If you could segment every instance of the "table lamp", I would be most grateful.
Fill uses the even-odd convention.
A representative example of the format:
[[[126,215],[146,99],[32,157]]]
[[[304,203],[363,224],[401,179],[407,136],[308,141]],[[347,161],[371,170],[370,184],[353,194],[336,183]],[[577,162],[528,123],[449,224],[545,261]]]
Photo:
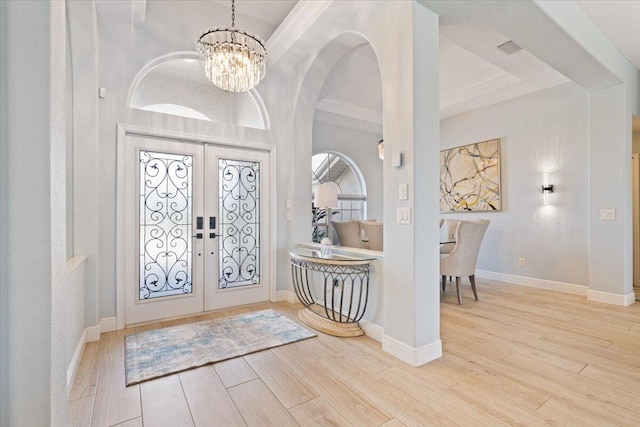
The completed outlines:
[[[327,181],[316,187],[314,194],[314,206],[317,208],[322,208],[326,209],[327,235],[333,242],[333,234],[331,228],[330,220],[332,215],[331,208],[338,208],[338,199],[337,195],[338,191],[338,186],[335,182]]]

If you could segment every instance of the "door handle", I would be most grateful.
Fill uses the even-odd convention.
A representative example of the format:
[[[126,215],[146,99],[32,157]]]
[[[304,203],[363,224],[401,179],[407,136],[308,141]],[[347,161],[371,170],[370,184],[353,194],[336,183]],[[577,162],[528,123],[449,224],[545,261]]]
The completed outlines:
[[[216,238],[218,236],[215,232],[211,232],[210,234],[209,232],[209,238]]]
[[[197,239],[203,239],[203,233],[198,233],[195,235],[191,237],[193,237]]]

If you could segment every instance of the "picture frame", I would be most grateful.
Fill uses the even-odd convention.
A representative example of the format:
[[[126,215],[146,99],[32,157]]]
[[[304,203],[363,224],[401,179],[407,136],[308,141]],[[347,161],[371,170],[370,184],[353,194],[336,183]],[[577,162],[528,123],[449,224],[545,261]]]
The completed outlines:
[[[447,149],[440,151],[440,212],[473,212],[502,211],[502,206],[500,162],[500,138],[488,140]]]

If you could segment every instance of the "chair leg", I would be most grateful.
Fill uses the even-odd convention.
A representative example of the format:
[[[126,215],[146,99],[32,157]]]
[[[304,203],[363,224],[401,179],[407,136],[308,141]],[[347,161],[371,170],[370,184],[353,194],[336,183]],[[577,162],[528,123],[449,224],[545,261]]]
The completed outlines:
[[[472,290],[476,301],[477,300],[478,300],[477,292],[476,291],[475,280],[475,276],[473,275],[469,276],[469,277],[471,284]]]
[[[460,284],[461,278],[458,276],[456,276],[456,288],[459,305],[461,305],[461,301]]]
[[[442,290],[445,291],[446,279],[446,275],[445,277],[443,274],[441,283],[442,285]]]

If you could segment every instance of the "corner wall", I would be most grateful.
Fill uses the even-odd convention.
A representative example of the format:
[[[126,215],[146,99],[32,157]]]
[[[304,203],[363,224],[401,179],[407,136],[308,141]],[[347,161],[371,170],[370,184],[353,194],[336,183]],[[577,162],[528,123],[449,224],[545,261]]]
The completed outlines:
[[[588,285],[588,194],[587,190],[588,170],[588,93],[573,82],[443,120],[441,124],[441,149],[497,138],[501,138],[501,188],[503,203],[503,212],[443,214],[441,218],[475,219],[486,218],[491,220],[478,258],[478,269],[512,275],[584,286]],[[549,174],[549,182],[555,186],[548,206],[543,206],[541,192],[542,176],[545,172]],[[518,257],[525,257],[525,266],[518,266]]]

